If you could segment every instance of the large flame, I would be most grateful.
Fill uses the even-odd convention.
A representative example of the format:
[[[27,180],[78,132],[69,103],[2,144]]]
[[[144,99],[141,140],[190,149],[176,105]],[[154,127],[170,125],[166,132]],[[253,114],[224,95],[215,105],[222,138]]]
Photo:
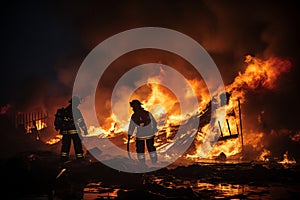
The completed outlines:
[[[246,67],[244,72],[239,72],[238,75],[230,85],[226,86],[227,102],[223,102],[218,98],[211,98],[206,87],[202,87],[206,84],[200,79],[187,80],[198,100],[198,109],[190,113],[180,113],[180,105],[175,95],[166,88],[159,84],[159,80],[154,84],[155,77],[145,86],[147,90],[141,88],[142,92],[136,91],[132,96],[132,98],[144,99],[143,104],[144,108],[151,111],[158,120],[159,124],[160,133],[164,133],[167,141],[174,136],[174,131],[178,125],[185,123],[192,117],[196,115],[200,115],[207,108],[209,104],[213,104],[215,99],[219,105],[218,109],[223,109],[226,113],[226,118],[216,115],[217,112],[212,112],[210,116],[214,123],[208,123],[201,127],[197,132],[194,143],[195,147],[194,151],[188,153],[188,157],[195,159],[200,158],[204,155],[208,158],[213,158],[218,156],[223,152],[227,157],[237,155],[242,151],[242,145],[252,146],[255,149],[262,151],[264,148],[261,142],[264,133],[251,130],[244,131],[242,128],[242,115],[239,108],[246,100],[246,93],[257,88],[273,89],[277,80],[281,74],[290,70],[292,64],[289,60],[272,57],[266,60],[248,55],[245,58]],[[126,133],[128,126],[128,121],[119,121],[112,113],[111,116],[106,119],[104,127],[111,127],[107,130],[101,127],[89,126],[89,136],[110,137],[114,137]],[[227,140],[223,140],[216,143],[212,149],[204,139],[208,134],[212,134],[212,138],[208,138],[208,140],[215,140],[217,137],[235,135],[239,137],[232,137]],[[185,98],[188,101],[190,93]],[[147,91],[147,98],[145,98],[145,91]],[[209,151],[208,154],[204,154],[205,151]],[[218,94],[217,97],[222,96],[222,94]]]
[[[287,72],[291,69],[291,64],[290,60],[282,59],[276,57],[272,57],[266,60],[263,60],[252,56],[248,54],[245,58],[245,63],[248,63],[244,73],[240,72],[238,76],[235,78],[233,83],[226,88],[235,98],[239,98],[243,102],[245,99],[245,93],[250,90],[254,90],[259,87],[263,87],[267,89],[274,89],[276,81],[283,72]]]
[[[241,122],[243,114],[240,118],[236,115],[241,114],[238,106],[246,101],[246,93],[259,87],[262,87],[266,89],[274,89],[276,81],[283,72],[289,71],[291,67],[291,61],[274,57],[264,60],[248,55],[244,58],[247,65],[244,73],[239,72],[238,76],[234,79],[233,83],[226,87],[226,90],[230,95],[229,103],[219,109],[225,109],[227,113],[226,120],[221,124],[214,124],[217,126],[222,127],[218,130],[224,135],[234,131],[234,134],[239,134],[239,139],[230,139],[219,142],[216,144],[207,157],[210,158],[216,157],[223,153],[227,156],[231,156],[236,155],[242,151],[242,145],[249,146],[258,151],[263,149],[261,141],[264,134],[263,132],[256,132],[252,130],[243,131],[240,126],[243,124]],[[202,145],[202,141],[198,141],[198,144],[196,153],[193,157],[199,157],[205,146]],[[208,125],[202,128],[202,132],[207,133],[213,130],[209,123]],[[223,120],[218,116],[211,116],[216,118],[216,123]]]

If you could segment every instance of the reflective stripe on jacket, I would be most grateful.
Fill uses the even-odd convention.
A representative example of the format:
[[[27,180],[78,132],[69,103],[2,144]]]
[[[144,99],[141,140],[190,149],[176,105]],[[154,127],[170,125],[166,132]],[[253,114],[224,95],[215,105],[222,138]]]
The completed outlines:
[[[62,131],[62,134],[78,134],[77,130],[64,130],[66,131]]]

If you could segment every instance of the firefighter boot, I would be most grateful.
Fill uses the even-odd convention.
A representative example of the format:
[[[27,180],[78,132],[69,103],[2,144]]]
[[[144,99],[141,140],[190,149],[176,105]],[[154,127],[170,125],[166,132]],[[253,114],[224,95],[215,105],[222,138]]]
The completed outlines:
[[[61,154],[60,161],[64,163],[65,162],[69,160],[69,154],[66,152],[61,152]]]
[[[138,153],[137,157],[138,157],[139,162],[144,165],[145,165],[145,157],[144,153]]]
[[[155,151],[153,151],[148,154],[150,154],[150,158],[152,163],[153,164],[157,163],[157,159],[158,161],[157,156],[157,152]]]

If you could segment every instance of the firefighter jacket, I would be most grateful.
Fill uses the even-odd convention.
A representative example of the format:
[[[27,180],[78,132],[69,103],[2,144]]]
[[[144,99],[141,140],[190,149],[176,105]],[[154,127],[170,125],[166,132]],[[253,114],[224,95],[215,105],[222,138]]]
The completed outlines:
[[[128,131],[128,135],[131,136],[133,135],[135,130],[136,130],[136,138],[139,139],[148,139],[154,137],[155,133],[158,131],[157,127],[157,123],[155,119],[152,114],[148,111],[147,111],[142,108],[133,113],[131,117],[129,126]]]
[[[64,123],[66,123],[66,130],[64,130],[63,129],[62,134],[74,134],[81,133],[81,129],[84,133],[85,134],[87,134],[87,128],[83,117],[81,112],[77,107],[73,107],[73,110],[71,103],[70,105],[66,107],[66,113],[67,113],[64,120]]]

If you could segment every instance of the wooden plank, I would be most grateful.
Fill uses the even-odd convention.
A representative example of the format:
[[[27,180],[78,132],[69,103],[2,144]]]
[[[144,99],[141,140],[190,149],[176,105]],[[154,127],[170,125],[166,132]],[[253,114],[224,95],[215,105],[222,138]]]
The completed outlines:
[[[234,134],[232,135],[228,135],[221,137],[219,137],[218,141],[223,141],[224,140],[238,138],[239,134]]]

